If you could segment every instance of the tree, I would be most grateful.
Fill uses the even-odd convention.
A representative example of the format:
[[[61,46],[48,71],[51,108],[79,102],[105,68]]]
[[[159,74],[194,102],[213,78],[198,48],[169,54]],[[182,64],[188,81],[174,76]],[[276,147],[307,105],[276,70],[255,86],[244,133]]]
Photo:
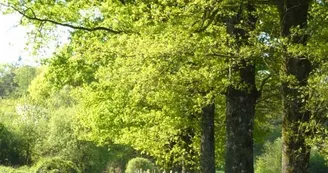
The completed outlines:
[[[15,95],[20,96],[25,95],[27,92],[29,86],[32,80],[36,77],[37,73],[37,68],[32,66],[24,65],[25,66],[20,66],[15,69],[14,72],[15,76],[13,80],[17,85],[16,92],[15,90]]]
[[[226,100],[227,107],[226,114],[226,134],[227,140],[226,144],[225,167],[225,172],[254,172],[253,163],[253,137],[254,121],[256,101],[257,101],[259,95],[256,86],[255,75],[256,73],[254,61],[254,54],[250,54],[250,56],[228,59],[232,62],[229,71],[229,78],[231,84],[227,87]],[[253,15],[256,9],[251,1],[249,1],[232,4],[233,8],[238,9],[238,11],[234,11],[232,16],[229,16],[226,26],[227,26],[227,32],[234,40],[232,47],[234,47],[236,51],[237,56],[241,49],[254,46],[248,41],[251,36],[250,32],[254,30],[256,26],[257,17]]]
[[[24,66],[18,66],[10,64],[5,64],[1,66],[0,74],[1,72],[0,83],[0,93],[1,97],[7,98],[10,97],[18,97],[23,95],[26,94],[29,85],[36,75],[36,68],[31,66],[26,65]]]
[[[214,102],[215,94],[218,87],[212,85],[214,80],[222,74],[218,73],[222,60],[210,60],[216,56],[206,53],[215,50],[220,50],[220,41],[216,39],[221,31],[219,25],[210,25],[213,15],[217,15],[217,3],[204,1],[187,3],[181,2],[165,2],[160,1],[154,4],[150,4],[146,2],[112,2],[110,7],[106,4],[98,2],[95,11],[89,6],[79,6],[79,4],[62,2],[50,3],[45,6],[39,3],[21,2],[7,4],[8,7],[18,12],[35,24],[43,24],[50,27],[54,24],[70,27],[77,30],[72,33],[72,37],[73,43],[82,45],[85,50],[97,48],[98,45],[90,46],[96,43],[102,46],[104,41],[108,46],[113,44],[107,44],[108,40],[116,41],[119,45],[109,49],[113,52],[105,54],[116,61],[117,57],[144,56],[151,58],[171,57],[179,60],[179,55],[185,58],[182,65],[177,61],[170,68],[173,72],[166,74],[174,76],[174,70],[178,69],[179,72],[176,78],[180,78],[181,82],[176,84],[183,93],[190,95],[190,104],[187,108],[192,108],[188,113],[187,117],[202,117],[209,116],[203,126],[205,130],[205,124],[210,126],[209,133],[204,131],[203,136],[208,140],[202,142],[202,148],[205,154],[201,154],[204,159],[212,159],[201,161],[209,168],[204,168],[204,172],[211,172],[215,171],[214,162]],[[162,46],[152,47],[154,52],[149,51],[144,48],[148,43],[154,39]],[[77,49],[78,46],[74,48],[73,55],[83,62],[88,62],[80,57],[83,51]],[[107,12],[111,12],[119,17],[119,24],[113,21],[114,18]],[[180,88],[187,85],[195,86],[196,90],[192,88],[184,91]],[[104,31],[113,34],[119,34],[111,38],[99,31]],[[129,42],[131,47],[126,47],[116,40]],[[67,8],[67,14],[63,15],[57,12]],[[174,49],[166,49],[165,44],[175,46]],[[200,62],[204,60],[206,57],[210,57],[203,66]],[[196,42],[205,42],[198,46],[193,50]],[[197,74],[195,77],[189,76],[187,71]],[[79,16],[81,9],[84,9],[85,15]],[[96,62],[91,58],[97,58],[97,56],[90,55],[91,62]],[[144,44],[143,47],[135,46],[135,43]],[[102,27],[103,24],[112,26],[114,28]],[[207,14],[208,8],[212,11],[212,15]],[[95,31],[91,33],[85,33],[80,31]],[[118,52],[122,48],[126,48],[124,52]],[[132,50],[138,50],[142,50],[134,54]],[[188,7],[187,11],[184,10],[183,6]],[[84,21],[81,27],[79,21]],[[175,29],[171,26],[180,26]],[[35,10],[42,8],[48,10]],[[170,15],[165,11],[169,9]],[[185,37],[183,40],[177,37]],[[185,43],[181,47],[179,43]],[[163,27],[166,30],[160,31]],[[176,35],[174,34],[181,32],[181,34]],[[97,71],[97,68],[90,68]],[[185,116],[184,113],[178,116]],[[176,94],[178,90],[173,90]],[[212,73],[213,69],[217,72]],[[29,7],[27,9],[20,7]],[[210,66],[214,65],[216,69]],[[96,15],[97,11],[101,12]],[[217,75],[211,76],[216,73]]]
[[[11,96],[17,87],[17,85],[14,81],[14,77],[15,77],[14,71],[15,67],[11,65],[7,64],[3,65],[2,64],[0,71],[0,95],[3,99],[3,97],[7,97]]]
[[[310,153],[310,146],[307,145],[305,140],[309,133],[302,127],[303,123],[309,122],[311,112],[305,109],[305,106],[308,101],[309,93],[308,95],[307,87],[309,75],[313,68],[310,59],[303,55],[297,55],[286,52],[283,56],[284,62],[283,73],[290,79],[283,82],[284,112],[282,139],[283,143],[282,172],[286,173],[293,172],[308,172]],[[308,38],[308,35],[303,32],[293,33],[291,30],[297,28],[304,31],[307,27],[309,9],[311,0],[301,0],[299,1],[277,1],[277,6],[280,16],[281,36],[288,39],[289,43],[293,44],[297,44],[301,46],[306,46]]]
[[[215,68],[211,69],[206,69],[202,66],[193,65],[192,71],[186,65],[190,60],[199,61],[198,57],[186,57],[177,61],[175,56],[168,57],[160,61],[156,60],[161,55],[141,56],[137,54],[133,59],[128,59],[124,57],[116,59],[111,66],[106,67],[102,67],[97,76],[99,82],[95,83],[81,95],[85,96],[83,114],[88,115],[83,118],[84,126],[86,126],[88,131],[94,131],[92,135],[98,137],[97,131],[106,129],[106,133],[102,133],[103,141],[110,139],[122,142],[126,142],[138,149],[143,150],[158,159],[158,161],[175,165],[181,165],[183,160],[186,167],[191,164],[193,168],[197,157],[194,156],[196,140],[199,139],[199,127],[197,127],[200,122],[202,105],[207,104],[206,100],[202,100],[205,94],[198,92],[206,90],[207,87],[212,87],[204,81],[211,81],[216,78],[206,78],[211,72],[208,70],[216,70]],[[175,50],[184,46],[186,50],[197,45],[190,46],[183,40],[170,43],[179,44],[179,47],[173,46],[169,52],[175,52]],[[104,124],[99,124],[92,126],[86,122],[94,121],[98,119],[103,119]],[[134,48],[125,48],[144,51],[142,47]],[[166,41],[172,39],[166,35]],[[131,42],[136,42],[135,38],[128,41]],[[146,41],[142,45],[153,43]],[[161,51],[159,48],[155,55]],[[161,40],[156,40],[159,44]],[[86,106],[90,109],[85,110]],[[121,55],[118,51],[117,55]]]

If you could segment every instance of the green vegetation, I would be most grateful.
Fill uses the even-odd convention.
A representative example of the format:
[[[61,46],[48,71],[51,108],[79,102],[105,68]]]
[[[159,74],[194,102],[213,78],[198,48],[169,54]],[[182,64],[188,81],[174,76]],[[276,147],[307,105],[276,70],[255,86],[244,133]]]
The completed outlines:
[[[281,172],[282,156],[282,141],[280,137],[273,142],[266,142],[264,146],[264,150],[262,154],[258,157],[257,156],[255,167],[255,173],[276,173]],[[310,159],[310,165],[309,172],[312,173],[323,173],[328,171],[328,167],[327,167],[323,157],[324,156],[320,155],[316,149],[313,149],[311,153],[312,153]]]
[[[276,173],[281,172],[281,163],[282,156],[281,151],[282,147],[281,138],[277,138],[274,142],[266,142],[264,147],[264,151],[263,154],[256,159],[256,163],[255,168],[256,168],[255,173]]]
[[[113,168],[123,170],[128,159],[135,157],[134,150],[128,146],[116,145],[97,146],[97,144],[89,141],[79,139],[78,134],[74,132],[74,118],[76,110],[75,103],[75,99],[71,96],[71,87],[66,87],[48,96],[49,97],[38,100],[32,97],[27,93],[27,95],[23,94],[18,97],[12,94],[18,90],[13,90],[5,98],[1,100],[0,119],[2,124],[0,124],[0,144],[1,148],[0,157],[0,165],[11,166],[16,167],[26,165],[27,169],[14,169],[9,167],[5,168],[6,172],[11,171],[39,170],[45,172],[43,169],[50,169],[54,172],[71,172],[74,170],[77,172],[83,172],[98,173],[106,169],[110,160]],[[38,67],[28,67],[33,71],[39,71]],[[20,71],[20,68],[26,69],[26,67],[16,67],[15,70]],[[20,75],[28,74],[25,72]],[[15,83],[15,80],[10,81]],[[24,91],[27,92],[27,87]],[[21,77],[17,75],[14,77]]]
[[[33,173],[33,171],[30,171],[30,168],[25,166],[20,168],[14,168],[10,167],[0,166],[0,172],[3,173],[1,172],[8,173]]]
[[[57,173],[63,172],[68,173],[79,173],[81,172],[72,162],[64,160],[60,158],[45,158],[41,160],[35,165],[34,170],[38,173],[46,172]]]
[[[155,168],[153,163],[149,160],[144,158],[136,157],[138,158],[134,158],[129,161],[126,168],[125,173],[133,173],[137,172],[141,170],[142,171],[147,171],[154,172]]]
[[[21,165],[25,163],[26,159],[29,157],[25,155],[26,149],[24,145],[24,141],[19,138],[20,137],[14,134],[14,133],[10,131],[2,124],[0,124],[0,149],[1,147],[0,155],[1,161],[0,159],[0,164],[3,165]]]
[[[19,63],[0,65],[0,164],[7,173],[11,171],[111,173],[133,172],[137,169],[155,168],[159,170],[172,170],[177,172],[212,173],[216,171],[256,173],[301,173],[326,171],[328,156],[327,134],[328,110],[328,87],[327,83],[328,59],[328,20],[328,1],[290,0],[263,1],[259,0],[183,0],[110,0],[104,1],[68,0],[47,1],[41,0],[0,0],[0,9],[3,14],[17,13],[22,15],[21,25],[30,26],[31,45],[36,53],[57,39],[63,26],[70,33],[67,43],[58,46],[56,52],[37,66],[29,66]]]

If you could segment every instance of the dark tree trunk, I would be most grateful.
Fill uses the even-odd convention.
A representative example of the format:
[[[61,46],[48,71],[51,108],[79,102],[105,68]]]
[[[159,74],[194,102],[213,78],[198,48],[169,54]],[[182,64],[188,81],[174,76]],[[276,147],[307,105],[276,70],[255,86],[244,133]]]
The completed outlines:
[[[282,154],[282,173],[307,173],[309,168],[310,148],[305,141],[309,133],[305,131],[304,124],[308,122],[311,114],[305,107],[308,99],[308,93],[305,88],[306,88],[309,75],[312,69],[311,61],[304,56],[295,56],[289,55],[286,51],[285,56],[284,73],[289,76],[291,76],[296,80],[292,81],[285,81],[283,84],[284,112],[284,116],[282,130],[283,149]],[[299,44],[306,45],[307,39],[307,35],[298,33],[291,34],[290,29],[294,27],[300,27],[301,29],[305,29],[307,25],[307,17],[310,0],[277,0],[277,5],[280,15],[281,31],[281,35],[289,39],[291,44]]]
[[[253,128],[256,102],[258,95],[255,83],[255,71],[254,62],[251,60],[247,60],[247,57],[239,59],[232,60],[236,62],[230,70],[233,82],[233,84],[228,87],[226,95],[226,144],[225,167],[225,173],[254,173],[253,160]],[[255,10],[253,6],[247,1],[242,3],[236,16],[228,19],[227,26],[227,32],[236,39],[236,49],[238,50],[240,46],[249,44],[247,41],[249,37],[248,31],[255,29],[256,18],[252,14]],[[242,24],[244,28],[239,28],[237,27],[242,21],[248,21]]]
[[[201,156],[200,160],[201,164],[200,172],[203,173],[215,173],[215,148],[214,127],[214,108],[215,110],[214,103],[202,108],[202,112],[201,129],[202,129],[201,136]]]
[[[255,87],[255,71],[254,66],[250,65],[246,65],[241,69],[240,69],[239,73],[243,74],[241,80],[248,86],[243,89],[236,89],[235,87],[231,86],[228,88],[226,100],[226,135],[227,139],[226,146],[226,151],[225,172],[230,173],[250,173],[254,172],[253,161],[253,126],[254,122],[255,108],[257,96],[257,91]]]

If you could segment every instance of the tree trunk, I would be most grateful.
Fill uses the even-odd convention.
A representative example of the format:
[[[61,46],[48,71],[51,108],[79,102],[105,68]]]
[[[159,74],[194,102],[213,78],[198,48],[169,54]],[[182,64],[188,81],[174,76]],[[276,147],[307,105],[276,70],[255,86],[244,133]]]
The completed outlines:
[[[214,103],[202,108],[202,112],[201,129],[202,129],[201,136],[201,156],[200,160],[201,164],[200,172],[203,173],[215,173],[215,148],[214,127]]]
[[[294,77],[294,81],[284,81],[283,85],[284,111],[284,115],[282,129],[283,150],[282,153],[282,173],[307,173],[309,168],[310,146],[306,144],[306,138],[309,134],[305,130],[304,124],[308,122],[310,117],[311,112],[305,109],[308,98],[308,93],[306,89],[308,78],[312,68],[311,61],[305,57],[307,56],[292,56],[286,52],[285,55],[284,73],[288,76]],[[280,14],[281,32],[282,37],[288,38],[292,44],[299,44],[306,45],[307,39],[307,35],[298,33],[291,34],[290,28],[297,27],[301,29],[306,28],[308,11],[310,0],[277,0],[277,6]]]
[[[226,151],[225,172],[230,173],[250,173],[254,172],[253,161],[253,126],[254,122],[255,108],[257,96],[257,92],[255,86],[255,71],[254,66],[250,65],[246,65],[243,69],[240,69],[240,74],[246,74],[241,76],[244,83],[248,85],[248,87],[241,89],[237,89],[231,85],[228,89],[226,99],[226,136],[227,140],[226,145]]]
[[[232,85],[228,87],[226,95],[226,144],[225,167],[225,173],[254,173],[253,158],[253,128],[256,102],[258,95],[255,83],[255,68],[253,60],[247,60],[247,57],[239,59],[233,60],[235,64],[230,70],[232,78],[229,80],[233,80]],[[240,46],[249,44],[248,41],[249,36],[248,32],[255,28],[256,19],[252,14],[255,10],[253,5],[248,1],[241,3],[238,14],[234,17],[228,19],[227,26],[227,31],[236,41],[236,49],[238,50]],[[242,24],[244,28],[237,27],[242,21],[248,21]],[[242,12],[246,9],[246,14]],[[251,30],[246,30],[247,27]]]

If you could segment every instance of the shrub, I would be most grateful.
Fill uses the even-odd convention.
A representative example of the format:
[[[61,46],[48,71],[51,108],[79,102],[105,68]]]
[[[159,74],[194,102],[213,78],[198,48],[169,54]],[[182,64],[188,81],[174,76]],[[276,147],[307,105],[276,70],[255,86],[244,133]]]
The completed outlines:
[[[58,157],[53,157],[55,158],[49,158],[41,159],[34,167],[35,172],[38,173],[79,173],[81,172],[76,166],[73,162],[64,160]]]
[[[5,166],[12,165],[16,166],[21,165],[23,165],[27,159],[27,157],[23,154],[25,153],[24,142],[16,135],[12,132],[7,129],[4,125],[0,123],[0,165],[7,165]]]
[[[274,143],[269,142],[265,143],[264,148],[264,152],[257,158],[255,166],[255,173],[276,173],[281,172],[281,168],[282,152],[282,145],[280,137],[273,142]]]
[[[148,159],[137,157],[138,158],[134,158],[129,161],[126,168],[125,173],[135,173],[140,170],[146,171],[149,170],[153,170],[154,168],[154,164],[150,161]]]

